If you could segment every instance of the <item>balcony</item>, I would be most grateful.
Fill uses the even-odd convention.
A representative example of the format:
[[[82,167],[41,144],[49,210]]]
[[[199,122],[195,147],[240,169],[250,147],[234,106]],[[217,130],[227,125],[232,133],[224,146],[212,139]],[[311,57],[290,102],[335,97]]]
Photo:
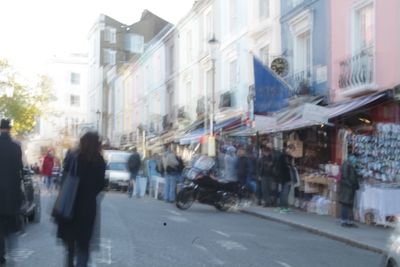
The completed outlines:
[[[299,96],[308,95],[311,93],[312,79],[312,75],[311,68],[308,67],[304,69],[304,70],[296,72],[292,75],[285,78],[285,80],[293,89],[293,90],[289,92],[289,97],[295,97]]]
[[[374,51],[373,47],[369,47],[362,50],[353,56],[340,62],[340,72],[338,84],[341,92],[350,95],[360,93],[373,89],[374,79]]]

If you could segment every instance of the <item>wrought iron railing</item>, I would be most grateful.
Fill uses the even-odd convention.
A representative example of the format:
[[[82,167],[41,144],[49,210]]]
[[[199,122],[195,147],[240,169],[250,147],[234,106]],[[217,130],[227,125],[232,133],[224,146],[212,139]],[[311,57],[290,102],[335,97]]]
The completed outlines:
[[[374,60],[373,47],[369,47],[361,50],[360,52],[349,58],[340,62],[340,69],[339,82],[339,88],[345,90],[362,86],[372,84],[374,80]]]
[[[311,93],[312,79],[312,73],[311,68],[307,68],[303,70],[296,72],[292,75],[288,76],[285,80],[292,88],[293,89],[289,92],[289,96],[292,97],[302,95],[308,95]]]

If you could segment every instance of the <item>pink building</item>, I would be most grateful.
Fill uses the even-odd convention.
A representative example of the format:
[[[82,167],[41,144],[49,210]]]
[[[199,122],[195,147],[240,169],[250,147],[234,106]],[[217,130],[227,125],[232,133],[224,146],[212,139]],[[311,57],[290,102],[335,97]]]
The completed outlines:
[[[329,71],[331,94],[331,101],[335,102],[374,92],[390,89],[400,84],[400,0],[330,0],[330,7],[331,13],[330,20],[330,41],[331,45],[330,50],[330,66]]]

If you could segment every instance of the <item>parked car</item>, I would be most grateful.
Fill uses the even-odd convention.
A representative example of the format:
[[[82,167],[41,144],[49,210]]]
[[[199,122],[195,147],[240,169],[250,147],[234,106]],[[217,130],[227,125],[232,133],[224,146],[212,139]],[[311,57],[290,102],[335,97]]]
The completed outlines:
[[[131,154],[127,152],[114,150],[108,150],[104,152],[104,157],[106,161],[106,172],[105,174],[109,189],[114,189],[126,191],[127,190],[130,178],[130,174],[127,165],[128,159]]]
[[[40,222],[41,216],[40,188],[39,184],[35,177],[34,171],[28,168],[24,168],[23,175],[22,189],[23,195],[23,200],[21,208],[21,213],[24,218],[24,221],[34,222],[36,223]]]

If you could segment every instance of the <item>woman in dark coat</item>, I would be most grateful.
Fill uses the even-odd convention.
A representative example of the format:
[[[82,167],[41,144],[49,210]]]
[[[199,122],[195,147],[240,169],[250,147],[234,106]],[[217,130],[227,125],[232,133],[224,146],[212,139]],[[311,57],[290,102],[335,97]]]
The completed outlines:
[[[342,166],[342,176],[339,185],[338,199],[341,206],[341,225],[345,227],[353,227],[355,226],[354,222],[353,209],[355,194],[359,187],[358,175],[357,175],[355,167],[355,160],[354,156],[350,156],[349,159],[344,162]]]
[[[72,220],[68,221],[58,221],[58,237],[63,240],[68,252],[67,263],[68,267],[74,266],[74,258],[76,253],[77,259],[77,267],[87,266],[89,258],[89,247],[93,232],[97,208],[97,196],[103,189],[105,185],[105,162],[101,154],[101,145],[100,143],[98,133],[88,132],[81,138],[79,147],[77,151],[71,153],[66,159],[65,168],[64,172],[68,172],[74,158],[78,159],[77,171],[80,181],[75,201],[74,210],[74,216]]]

